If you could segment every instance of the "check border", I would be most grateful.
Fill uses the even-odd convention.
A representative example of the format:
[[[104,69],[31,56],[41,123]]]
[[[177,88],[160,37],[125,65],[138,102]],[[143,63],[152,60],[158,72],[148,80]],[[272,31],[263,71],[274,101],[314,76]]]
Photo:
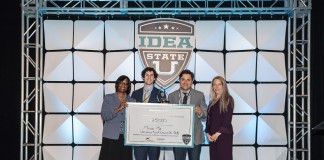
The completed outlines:
[[[193,148],[194,144],[194,105],[188,104],[178,104],[156,103],[137,103],[129,102],[126,108],[125,122],[124,143],[125,145],[138,146],[149,146],[172,147],[178,147]],[[164,131],[160,132],[156,132],[155,128],[168,128]],[[165,122],[158,122],[162,119]],[[155,117],[159,117],[156,122]]]

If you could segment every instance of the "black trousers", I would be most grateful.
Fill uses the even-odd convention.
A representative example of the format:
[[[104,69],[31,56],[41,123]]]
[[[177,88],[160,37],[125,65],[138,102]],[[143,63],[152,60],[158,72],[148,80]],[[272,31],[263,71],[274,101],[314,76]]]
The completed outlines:
[[[118,140],[117,140],[105,138],[103,136],[102,141],[102,143],[99,158],[99,160],[132,160],[132,147],[130,146],[124,146],[124,137],[121,133]]]

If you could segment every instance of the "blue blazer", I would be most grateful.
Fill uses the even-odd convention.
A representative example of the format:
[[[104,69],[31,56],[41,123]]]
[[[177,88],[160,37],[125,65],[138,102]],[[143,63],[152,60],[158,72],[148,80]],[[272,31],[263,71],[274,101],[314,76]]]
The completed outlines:
[[[104,124],[102,136],[106,138],[118,140],[120,133],[120,126],[123,121],[125,121],[125,108],[117,113],[114,113],[114,110],[117,109],[120,104],[117,93],[111,93],[113,94],[109,94],[105,95],[102,106],[101,111],[101,115],[102,119],[104,122]],[[129,102],[135,102],[135,99],[131,98],[128,94],[126,97],[126,101]]]
[[[166,98],[165,94],[164,97],[163,96],[163,94],[160,94],[164,92],[160,90],[155,87],[154,86],[151,92],[151,95],[150,95],[148,103],[159,103],[162,98],[165,98]],[[137,103],[138,102],[143,102],[143,97],[144,87],[141,88],[136,90],[132,92],[132,93],[131,97],[135,99]]]

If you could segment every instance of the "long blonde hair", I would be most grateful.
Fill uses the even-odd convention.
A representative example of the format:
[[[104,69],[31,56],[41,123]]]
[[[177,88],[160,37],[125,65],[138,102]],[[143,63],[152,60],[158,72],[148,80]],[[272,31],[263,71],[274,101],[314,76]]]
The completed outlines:
[[[228,108],[226,107],[230,106],[228,104],[230,103],[230,105],[233,108],[234,106],[234,101],[228,90],[228,87],[225,79],[221,76],[217,76],[212,79],[210,89],[210,96],[209,94],[210,102],[208,108],[208,112],[210,108],[210,107],[214,105],[217,102],[216,95],[213,89],[213,82],[216,80],[220,80],[221,83],[223,88],[222,94],[221,94],[219,99],[220,103],[220,112],[227,112]]]

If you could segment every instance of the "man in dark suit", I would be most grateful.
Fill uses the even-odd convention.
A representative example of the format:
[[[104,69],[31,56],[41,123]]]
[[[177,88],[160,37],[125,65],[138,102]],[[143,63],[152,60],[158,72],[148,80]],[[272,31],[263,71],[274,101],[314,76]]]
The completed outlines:
[[[142,71],[141,75],[144,81],[144,87],[134,91],[133,92],[131,96],[133,98],[138,102],[149,103],[160,103],[161,101],[166,99],[166,96],[164,92],[160,90],[155,87],[154,86],[155,79],[159,76],[158,75],[155,69],[151,67],[147,67]],[[160,151],[160,147],[134,146],[134,155],[136,160],[147,160],[147,155],[149,158],[149,160],[157,160],[159,159]]]
[[[205,141],[203,128],[201,120],[206,118],[207,112],[207,106],[205,100],[204,94],[203,93],[192,88],[192,86],[194,78],[194,74],[189,70],[183,70],[180,74],[179,76],[180,88],[177,90],[169,94],[168,99],[172,104],[194,104],[195,106],[195,112],[194,119],[195,117],[194,123],[195,121],[194,128],[194,148],[187,148],[175,147],[173,148],[175,160],[185,160],[187,152],[188,152],[189,160],[199,160],[200,158],[201,148],[201,144]]]

